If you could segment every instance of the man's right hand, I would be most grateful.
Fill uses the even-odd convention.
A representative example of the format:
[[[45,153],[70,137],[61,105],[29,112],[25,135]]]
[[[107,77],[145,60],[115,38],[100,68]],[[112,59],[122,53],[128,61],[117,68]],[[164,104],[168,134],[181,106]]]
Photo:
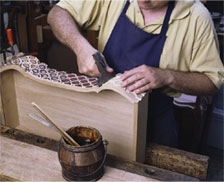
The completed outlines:
[[[95,59],[94,61],[93,54],[94,54],[98,51],[90,45],[87,45],[85,49],[80,51],[79,52],[77,55],[77,60],[78,68],[80,73],[83,74],[90,76],[94,76],[99,77],[100,75],[100,73],[98,69],[96,64],[95,63]],[[105,60],[106,66],[107,64],[106,70],[109,72],[113,72],[113,69],[109,67]],[[104,57],[103,54],[102,57]]]
[[[61,8],[56,5],[51,10],[48,15],[48,22],[51,26],[51,28],[53,31],[58,40],[59,40],[64,44],[68,46],[76,54],[78,67],[80,73],[83,74],[90,76],[96,76],[96,77],[100,76],[99,70],[98,69],[95,63],[95,61],[92,55],[97,52],[97,50],[91,46],[91,45],[83,36],[80,32],[78,26],[74,20],[69,13],[69,12]],[[108,72],[113,72],[113,69],[108,66],[106,68]]]

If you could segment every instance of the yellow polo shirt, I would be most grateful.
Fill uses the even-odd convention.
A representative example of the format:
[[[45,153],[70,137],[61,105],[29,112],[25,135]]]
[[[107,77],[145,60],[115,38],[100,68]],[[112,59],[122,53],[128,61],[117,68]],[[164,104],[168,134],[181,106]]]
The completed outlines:
[[[169,26],[167,33],[167,37],[160,60],[160,68],[176,70],[188,72],[200,72],[206,74],[219,89],[224,82],[224,68],[219,55],[216,33],[209,13],[202,3],[197,0],[177,0],[175,7],[170,17]],[[70,13],[80,27],[90,30],[99,30],[99,36],[98,47],[99,51],[103,52],[104,48],[115,25],[121,13],[126,2],[126,0],[61,0],[57,5],[66,10]],[[138,5],[137,0],[130,0],[130,4],[127,10],[126,15],[135,25],[147,32],[156,34],[160,33],[164,17],[154,21],[147,25],[144,25],[144,20]],[[168,88],[167,93],[170,96],[179,96],[176,92]]]

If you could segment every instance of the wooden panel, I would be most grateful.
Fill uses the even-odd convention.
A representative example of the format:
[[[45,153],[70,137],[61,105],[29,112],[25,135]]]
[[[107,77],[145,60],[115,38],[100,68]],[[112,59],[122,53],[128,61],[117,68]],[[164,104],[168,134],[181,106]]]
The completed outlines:
[[[1,150],[0,164],[0,173],[3,176],[8,176],[7,180],[12,178],[23,181],[65,181],[62,176],[60,164],[58,160],[57,152],[52,151],[32,145],[14,140],[4,137],[0,136],[1,141],[0,146],[3,150]],[[155,181],[154,179],[141,176],[136,174],[105,166],[105,172],[103,177],[98,181],[127,181],[125,180],[132,181]]]
[[[127,153],[127,151],[133,151],[133,133],[134,129],[133,122],[133,106],[124,98],[113,92],[108,91],[104,91],[98,94],[96,93],[90,93],[86,94],[60,89],[55,90],[54,87],[47,86],[34,82],[29,79],[25,78],[19,73],[15,71],[15,78],[17,101],[19,106],[18,109],[20,126],[17,128],[23,129],[32,133],[56,139],[59,139],[59,135],[52,130],[45,127],[28,117],[28,113],[35,111],[31,106],[31,102],[35,102],[39,104],[59,126],[61,126],[66,129],[75,126],[89,126],[96,127],[101,133],[103,137],[109,141],[108,152],[117,155],[130,159],[134,157],[132,152]],[[113,113],[118,113],[115,115],[110,113]],[[23,88],[26,84],[26,89]]]
[[[155,144],[151,144],[147,147],[146,152],[146,163],[152,165],[166,169],[184,174],[196,177],[202,179],[206,179],[208,164],[209,157],[207,156],[197,154],[176,149],[161,145]]]
[[[136,111],[134,111],[134,117],[136,121],[136,122],[133,123],[135,124],[134,129],[135,129],[134,133],[135,145],[134,143],[135,149],[134,147],[135,153],[137,153],[135,161],[140,161],[144,162],[145,160],[145,150],[141,150],[146,148],[146,141],[147,127],[148,109],[148,95],[146,95],[142,101],[137,104],[136,102],[134,106]]]
[[[2,112],[3,117],[3,121],[6,122],[7,120],[7,125],[11,127],[17,127],[19,124],[18,117],[18,113],[16,99],[15,86],[14,84],[13,71],[11,70],[1,74],[0,80],[1,78],[1,90],[2,98],[3,114]],[[4,124],[6,124],[5,122]]]
[[[146,128],[147,116],[145,113],[140,117],[138,117],[138,112],[145,108],[144,104],[138,105],[140,102],[132,100],[133,95],[124,91],[119,92],[111,90],[109,84],[105,84],[104,88],[102,87],[97,87],[94,89],[103,89],[98,93],[93,89],[90,93],[87,89],[83,91],[83,88],[71,89],[71,86],[67,86],[62,84],[57,83],[55,87],[55,83],[36,79],[29,74],[20,70],[21,72],[9,69],[3,69],[3,87],[4,93],[7,93],[6,98],[4,95],[4,113],[6,116],[6,125],[15,128],[42,136],[58,140],[60,137],[58,133],[30,118],[29,118],[28,114],[32,112],[38,114],[31,105],[32,102],[35,102],[42,107],[45,111],[57,124],[65,129],[75,126],[90,126],[99,130],[105,140],[109,140],[108,153],[127,159],[132,160],[144,161],[146,130],[140,132],[139,129]],[[147,104],[147,99],[141,101]],[[12,68],[17,66],[11,65]]]

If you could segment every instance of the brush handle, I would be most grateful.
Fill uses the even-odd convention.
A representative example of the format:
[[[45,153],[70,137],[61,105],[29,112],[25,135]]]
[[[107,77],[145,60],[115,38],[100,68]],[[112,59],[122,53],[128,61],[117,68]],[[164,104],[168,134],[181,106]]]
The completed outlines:
[[[68,142],[72,145],[76,146],[80,146],[72,137],[67,134],[64,130],[54,123],[52,119],[50,119],[50,117],[39,107],[36,103],[32,102],[32,105],[44,118],[55,127],[58,131],[66,140]]]
[[[6,31],[7,33],[8,41],[10,45],[13,45],[13,41],[12,30],[11,29],[7,29]]]

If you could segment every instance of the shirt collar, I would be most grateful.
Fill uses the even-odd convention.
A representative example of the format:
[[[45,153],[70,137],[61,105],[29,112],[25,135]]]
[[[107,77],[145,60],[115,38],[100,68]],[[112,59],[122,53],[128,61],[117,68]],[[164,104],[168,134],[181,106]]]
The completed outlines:
[[[191,6],[192,6],[195,1],[198,1],[196,0],[176,0],[176,3],[173,11],[171,15],[169,23],[173,21],[171,20],[177,20],[182,19],[188,15],[189,15]],[[139,0],[130,0],[130,1],[133,5],[137,11],[140,11],[140,9],[137,2]],[[162,24],[163,22],[163,18],[158,21],[155,21],[153,24],[157,22],[158,24]]]
[[[176,0],[175,8],[174,9],[171,16],[171,20],[179,20],[185,18],[188,14],[189,16],[190,10],[190,9],[195,1],[196,0]]]

